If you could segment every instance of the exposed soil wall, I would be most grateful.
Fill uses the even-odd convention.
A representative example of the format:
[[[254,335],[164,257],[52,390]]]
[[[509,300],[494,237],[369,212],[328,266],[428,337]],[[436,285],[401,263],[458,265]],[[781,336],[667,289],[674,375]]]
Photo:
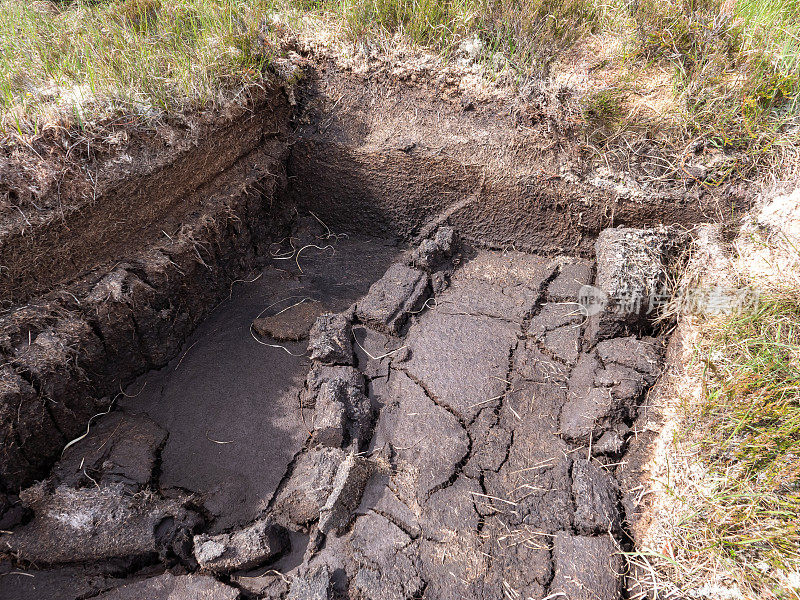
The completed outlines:
[[[626,186],[624,176],[601,176],[588,169],[587,149],[559,98],[542,94],[521,108],[518,98],[474,101],[467,97],[441,96],[431,82],[403,83],[378,75],[341,71],[332,61],[312,69],[297,96],[300,104],[296,134],[288,166],[290,202],[313,211],[334,228],[352,228],[405,238],[414,238],[445,218],[473,243],[498,248],[510,247],[545,254],[569,253],[589,256],[598,231],[613,226],[691,225],[701,222],[723,220],[748,206],[741,191],[734,187],[714,191],[700,187],[648,193]]]
[[[247,185],[253,177],[246,167],[283,166],[281,157],[285,149],[289,108],[283,90],[276,88],[253,99],[252,105],[237,107],[233,115],[197,124],[196,131],[174,130],[166,126],[164,131],[142,136],[129,150],[70,172],[65,164],[62,179],[48,195],[57,199],[37,197],[35,181],[20,181],[20,174],[2,172],[6,180],[4,188],[16,182],[20,187],[14,193],[27,208],[0,221],[0,306],[17,304],[38,293],[46,292],[85,273],[117,261],[177,232],[191,212],[213,214],[217,190],[226,186]],[[271,157],[275,164],[264,163],[264,157]],[[91,170],[97,171],[92,182]],[[36,210],[36,206],[53,208]],[[52,157],[54,162],[64,157]]]
[[[2,287],[6,300],[89,270],[69,283],[0,316],[0,490],[13,492],[43,476],[66,443],[84,432],[91,417],[104,410],[135,376],[164,364],[178,352],[184,339],[213,307],[230,293],[231,282],[252,268],[271,243],[287,231],[288,216],[272,201],[285,182],[287,103],[278,92],[255,115],[246,114],[209,139],[209,145],[195,147],[148,181],[126,181],[94,205],[74,209],[68,222],[41,223],[40,229],[15,240],[13,235],[4,240],[5,278],[13,280],[13,289]]]

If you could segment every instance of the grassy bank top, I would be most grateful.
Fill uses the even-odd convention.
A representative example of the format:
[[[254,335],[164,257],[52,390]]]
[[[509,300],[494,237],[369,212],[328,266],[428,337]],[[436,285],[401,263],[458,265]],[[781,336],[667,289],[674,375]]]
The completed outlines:
[[[247,86],[257,83],[277,50],[275,24],[279,19],[312,36],[317,23],[326,23],[344,43],[357,40],[402,40],[453,56],[467,40],[476,61],[490,78],[502,69],[510,82],[549,77],[551,65],[579,41],[603,35],[617,51],[588,70],[604,70],[604,87],[585,97],[586,121],[601,143],[617,139],[620,132],[637,128],[648,136],[679,140],[703,139],[712,146],[743,151],[756,166],[763,156],[794,152],[800,132],[797,115],[800,85],[800,0],[203,0],[113,0],[35,1],[0,0],[0,138],[36,136],[49,126],[69,127],[120,115],[145,120],[206,107],[225,101]],[[639,74],[656,66],[669,76],[662,92],[671,96],[673,109],[667,128],[661,114],[643,116],[632,108],[641,92]]]
[[[264,3],[241,0],[191,0],[163,2],[156,0],[114,0],[107,2],[63,2],[0,0],[0,106],[3,112],[0,135],[37,135],[47,126],[82,126],[86,121],[121,115],[153,119],[166,113],[191,110],[215,103],[242,86],[259,80],[269,55],[265,39],[257,33],[266,13]]]

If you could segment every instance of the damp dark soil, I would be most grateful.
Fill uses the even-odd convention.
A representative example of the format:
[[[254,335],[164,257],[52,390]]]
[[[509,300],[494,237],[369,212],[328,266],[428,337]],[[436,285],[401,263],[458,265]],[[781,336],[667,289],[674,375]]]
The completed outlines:
[[[310,426],[301,414],[299,397],[310,365],[306,353],[308,326],[299,342],[291,343],[250,334],[255,317],[293,311],[293,304],[310,305],[317,301],[319,312],[341,312],[367,291],[401,250],[392,243],[370,238],[344,237],[326,250],[309,248],[299,256],[300,272],[294,257],[273,263],[254,277],[258,280],[234,284],[232,297],[218,306],[185,343],[185,349],[167,366],[134,382],[118,405],[126,412],[144,413],[170,434],[161,454],[160,482],[163,486],[185,488],[202,494],[205,508],[215,516],[213,531],[251,522],[268,503],[295,454],[301,450]],[[324,247],[328,242],[311,237],[308,241]],[[272,250],[287,248],[276,244]]]
[[[623,309],[619,292],[644,298],[662,292],[667,270],[686,239],[682,229],[706,220],[730,217],[749,203],[739,188],[634,193],[619,179],[593,175],[582,162],[581,144],[549,99],[522,113],[514,102],[444,103],[428,89],[346,72],[323,60],[310,65],[300,86],[276,86],[224,119],[206,121],[196,132],[162,131],[133,152],[143,166],[119,170],[120,156],[96,157],[90,166],[107,174],[101,185],[87,188],[86,171],[67,172],[64,199],[20,176],[13,180],[18,209],[0,218],[0,525],[0,598],[201,598],[364,599],[625,598],[625,563],[619,551],[632,549],[630,522],[638,508],[638,480],[624,469],[642,401],[662,370],[667,339],[640,305]],[[609,301],[597,315],[579,311],[579,290],[594,285]],[[157,158],[160,139],[178,139]]]
[[[613,474],[629,438],[639,402],[660,373],[665,339],[640,334],[631,323],[609,330],[608,321],[582,315],[577,301],[580,287],[621,275],[613,260],[597,268],[587,259],[482,250],[460,243],[454,229],[442,226],[411,253],[380,239],[334,234],[327,227],[300,231],[271,247],[268,265],[246,281],[240,281],[187,340],[175,360],[133,382],[112,412],[97,417],[87,436],[68,446],[47,480],[21,492],[21,500],[34,513],[4,539],[17,564],[0,579],[4,597],[158,597],[348,598],[499,598],[509,589],[523,597],[622,598],[622,548],[629,546],[623,503],[630,491],[621,489]],[[303,341],[286,343],[257,333],[251,324],[259,319],[309,322],[307,304],[320,313]],[[616,230],[641,250],[660,238],[643,230]]]

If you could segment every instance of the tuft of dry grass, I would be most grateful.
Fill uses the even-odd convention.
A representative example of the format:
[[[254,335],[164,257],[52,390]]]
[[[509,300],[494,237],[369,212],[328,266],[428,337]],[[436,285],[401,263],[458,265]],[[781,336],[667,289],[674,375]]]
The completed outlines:
[[[693,140],[702,140],[707,147],[742,152],[737,165],[729,169],[722,180],[736,170],[745,175],[767,164],[767,158],[795,148],[800,134],[800,63],[797,55],[800,32],[800,2],[796,0],[641,0],[629,19],[635,30],[633,50],[634,65],[657,61],[673,69],[674,92],[683,106],[686,135]]]
[[[705,366],[705,397],[695,418],[700,454],[707,465],[712,484],[709,494],[685,523],[686,543],[698,551],[717,553],[740,568],[753,588],[776,594],[783,587],[789,595],[785,579],[800,572],[800,404],[800,292],[793,290],[789,293],[769,294],[753,312],[703,324],[706,333],[697,351]]]

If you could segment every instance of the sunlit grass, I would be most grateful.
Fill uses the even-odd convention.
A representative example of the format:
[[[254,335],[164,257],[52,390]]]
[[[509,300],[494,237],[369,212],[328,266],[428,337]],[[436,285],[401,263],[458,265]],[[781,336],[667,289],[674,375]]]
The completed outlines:
[[[489,76],[492,65],[513,69],[511,80],[521,81],[548,75],[550,65],[566,49],[585,36],[608,31],[626,40],[628,50],[617,69],[631,71],[626,80],[635,82],[635,72],[645,64],[661,63],[674,70],[674,93],[680,107],[684,138],[705,139],[710,146],[741,151],[748,155],[746,167],[761,167],[784,148],[796,148],[800,134],[798,108],[800,93],[800,0],[641,0],[635,4],[622,0],[167,0],[120,0],[63,2],[0,0],[0,107],[3,111],[0,133],[37,133],[44,124],[66,120],[76,122],[115,112],[150,115],[194,109],[214,103],[235,87],[258,80],[270,53],[266,45],[271,11],[319,15],[335,22],[350,40],[397,37],[451,56],[464,39],[479,39],[478,61],[486,65]],[[635,129],[640,125],[626,116],[623,93],[619,106],[605,106],[620,116],[619,123]]]
[[[735,13],[745,22],[745,48],[750,51],[764,52],[777,71],[788,76],[797,75],[800,70],[800,0],[738,0]]]
[[[761,168],[763,156],[786,146],[795,147],[800,134],[797,109],[800,96],[800,64],[797,53],[800,30],[800,2],[779,0],[642,0],[632,19],[638,33],[634,54],[647,61],[659,61],[673,67],[676,94],[685,108],[687,134],[706,140],[713,146],[747,152],[752,165]]]
[[[702,457],[709,467],[711,483],[709,496],[696,504],[694,516],[682,527],[689,546],[704,552],[715,552],[738,565],[758,587],[775,587],[779,572],[785,574],[800,570],[800,298],[797,290],[771,294],[752,312],[707,324],[706,339],[699,353],[706,366],[706,397],[696,422]]]
[[[219,101],[227,91],[259,79],[269,55],[259,34],[266,14],[266,4],[258,0],[114,0],[107,2],[81,2],[61,3],[0,0],[0,107],[3,112],[0,134],[36,134],[46,125],[61,121],[77,122],[117,113],[151,115],[197,109]]]
[[[464,38],[479,38],[487,55],[501,52],[522,71],[533,68],[541,72],[542,64],[554,59],[557,51],[568,47],[583,35],[599,28],[612,4],[594,0],[289,0],[288,4],[303,10],[333,15],[343,23],[349,36],[356,39],[380,36],[399,36],[411,42],[431,47],[448,55]]]

